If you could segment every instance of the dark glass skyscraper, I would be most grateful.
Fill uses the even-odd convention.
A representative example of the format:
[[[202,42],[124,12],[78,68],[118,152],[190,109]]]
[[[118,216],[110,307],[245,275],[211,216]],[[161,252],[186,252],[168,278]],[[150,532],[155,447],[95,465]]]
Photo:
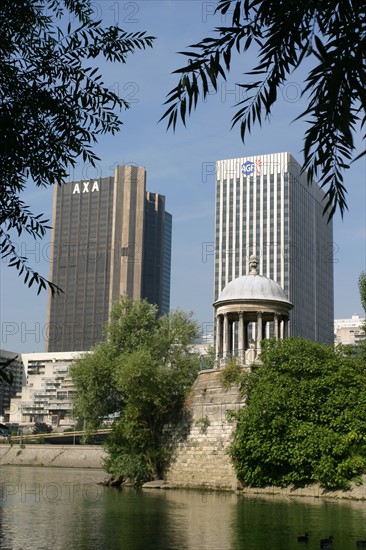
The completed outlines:
[[[50,273],[51,280],[63,289],[63,294],[53,297],[49,294],[48,313],[48,332],[47,351],[76,351],[87,350],[103,339],[103,331],[113,303],[121,295],[126,295],[134,299],[146,298],[149,302],[157,305],[160,314],[169,312],[170,283],[171,215],[165,212],[165,197],[157,194],[146,193],[146,170],[142,167],[118,166],[113,177],[75,182],[55,187],[53,211],[53,228]]]
[[[151,303],[160,304],[160,310],[163,315],[169,312],[170,298],[170,280],[171,246],[172,222],[172,216],[165,211],[165,197],[154,193],[146,192],[145,210],[143,272],[142,297],[147,299]]]

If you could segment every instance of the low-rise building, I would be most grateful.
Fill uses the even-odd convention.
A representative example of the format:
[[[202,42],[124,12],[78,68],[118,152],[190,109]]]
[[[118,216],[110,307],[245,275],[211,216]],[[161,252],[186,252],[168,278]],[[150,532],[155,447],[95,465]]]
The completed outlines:
[[[24,368],[26,383],[11,401],[7,414],[9,423],[24,428],[31,428],[37,422],[45,423],[55,428],[61,427],[66,428],[74,425],[73,412],[73,397],[75,392],[69,372],[69,368],[72,363],[82,352],[49,352],[44,353],[36,353],[22,354],[21,358]]]
[[[366,319],[361,317],[357,314],[353,314],[351,319],[336,319],[334,323],[335,343],[345,345],[356,345],[362,340],[366,338],[366,334],[364,328],[366,321]]]

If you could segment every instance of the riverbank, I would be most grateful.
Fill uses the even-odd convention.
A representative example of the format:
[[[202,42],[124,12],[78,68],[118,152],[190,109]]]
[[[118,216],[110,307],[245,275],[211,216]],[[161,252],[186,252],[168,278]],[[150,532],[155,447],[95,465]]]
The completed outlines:
[[[23,449],[18,445],[6,445],[0,446],[0,465],[14,465],[55,467],[74,468],[92,468],[103,469],[103,460],[106,456],[104,449],[99,446],[85,445],[68,445],[70,446],[40,444],[36,445],[26,444]]]
[[[23,449],[19,445],[7,446],[0,446],[0,466],[11,465],[36,466],[68,468],[78,468],[103,469],[103,460],[107,455],[101,446],[83,445],[64,446],[43,444],[35,445],[27,444]],[[256,495],[286,497],[310,497],[322,499],[341,499],[366,501],[366,475],[362,475],[362,484],[357,485],[353,483],[349,491],[330,491],[316,485],[299,488],[288,487],[284,488],[272,486],[262,488],[242,487],[237,486],[236,493],[244,495]],[[195,484],[176,484],[171,481],[163,482],[164,488],[179,489],[194,489],[210,491],[215,490],[215,487],[208,487],[196,480]]]
[[[215,491],[235,492],[237,495],[250,496],[277,497],[285,499],[290,497],[295,498],[309,497],[322,499],[366,501],[366,475],[363,475],[361,484],[352,483],[349,490],[330,490],[315,484],[299,488],[295,488],[291,486],[285,488],[274,486],[269,486],[261,488],[251,487],[240,487],[239,482],[236,489],[224,489],[212,486],[210,487],[204,484],[200,485],[198,481],[194,484],[175,484],[170,482],[166,483],[165,481],[147,483],[145,488],[176,489],[190,489],[210,492]]]
[[[349,490],[331,490],[325,489],[319,485],[315,484],[300,488],[288,487],[283,488],[272,486],[261,488],[255,488],[247,487],[239,490],[238,493],[245,495],[273,495],[285,497],[308,497],[324,499],[333,499],[337,500],[341,499],[366,501],[366,473],[362,477],[362,483],[358,484],[352,483]]]

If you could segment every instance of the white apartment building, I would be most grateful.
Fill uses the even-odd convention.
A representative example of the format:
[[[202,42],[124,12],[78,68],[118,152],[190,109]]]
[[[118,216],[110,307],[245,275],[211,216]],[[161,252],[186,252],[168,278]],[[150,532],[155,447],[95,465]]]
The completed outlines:
[[[335,344],[351,345],[353,346],[358,344],[361,340],[365,339],[366,335],[363,327],[365,326],[366,320],[365,318],[361,318],[358,314],[353,314],[350,319],[335,319],[334,324]]]
[[[37,422],[43,422],[55,428],[60,427],[70,427],[74,425],[72,399],[75,392],[69,372],[69,367],[76,358],[81,355],[81,352],[47,352],[43,353],[37,353],[21,354],[21,359],[23,363],[26,379],[26,385],[11,400],[9,408],[6,412],[8,416],[10,424],[31,428]]]
[[[308,185],[306,175],[301,172],[301,165],[287,152],[222,160],[218,161],[216,167],[215,262],[214,300],[216,301],[224,287],[232,280],[248,273],[249,257],[254,253],[259,259],[258,273],[280,284],[294,307],[290,318],[289,335],[294,336],[298,335],[314,341],[333,343],[333,266],[336,250],[333,240],[332,222],[327,223],[327,217],[322,215],[325,204],[323,200],[324,194],[317,184]]]

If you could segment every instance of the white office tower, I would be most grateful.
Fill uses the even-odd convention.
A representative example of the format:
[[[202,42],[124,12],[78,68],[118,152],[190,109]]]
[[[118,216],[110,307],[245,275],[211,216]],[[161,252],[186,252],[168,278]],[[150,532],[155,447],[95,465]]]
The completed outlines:
[[[308,185],[306,174],[301,174],[301,166],[288,152],[217,161],[215,245],[215,302],[227,283],[240,276],[247,274],[250,255],[255,254],[259,259],[258,272],[280,284],[289,299],[294,305],[290,320],[289,331],[290,336],[301,336],[318,342],[333,343],[333,264],[336,259],[336,246],[333,242],[332,222],[327,223],[327,215],[323,216],[324,194],[317,184]]]

